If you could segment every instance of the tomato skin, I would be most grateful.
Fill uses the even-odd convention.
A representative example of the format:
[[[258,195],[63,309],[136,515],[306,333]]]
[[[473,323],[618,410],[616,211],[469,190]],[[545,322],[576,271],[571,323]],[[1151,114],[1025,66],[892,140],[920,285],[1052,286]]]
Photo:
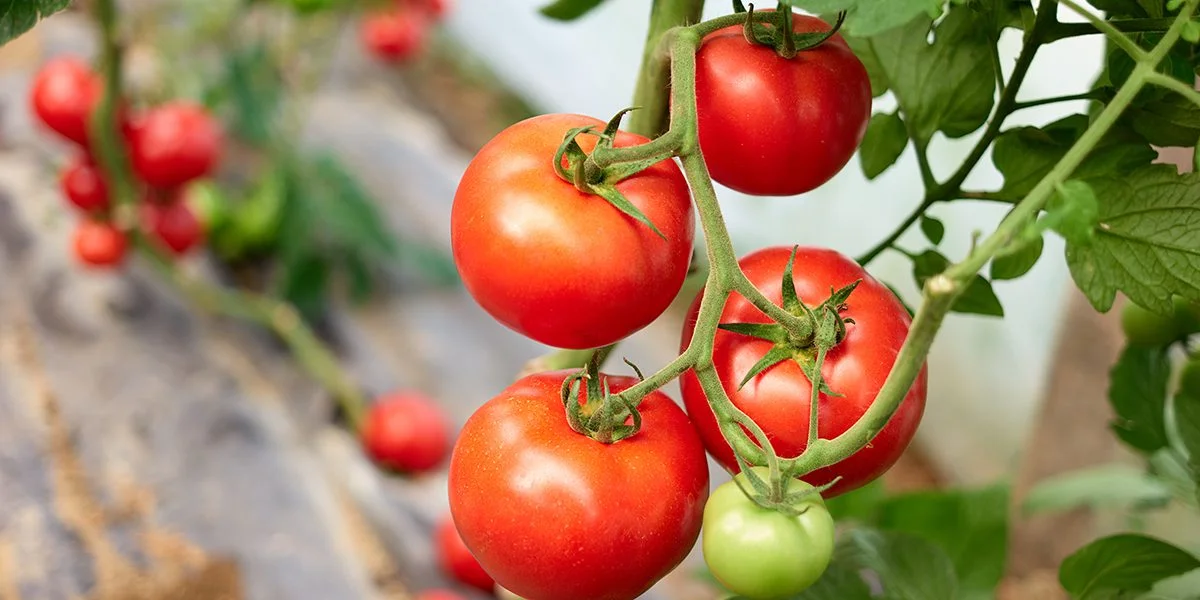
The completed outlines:
[[[713,180],[731,188],[751,195],[790,196],[813,190],[836,175],[850,160],[863,138],[871,111],[872,95],[866,69],[838,33],[816,48],[799,52],[792,60],[784,59],[771,48],[751,44],[744,38],[741,24],[716,31],[704,38],[696,59],[696,93],[699,142]],[[793,23],[796,33],[828,31],[829,25],[815,17],[795,14]]]
[[[1176,295],[1173,299],[1174,313],[1169,316],[1164,316],[1144,308],[1132,302],[1127,303],[1121,313],[1122,328],[1129,343],[1138,346],[1166,346],[1200,331],[1200,306]]]
[[[775,600],[793,597],[808,588],[820,578],[830,563],[835,543],[835,524],[820,495],[813,495],[794,507],[804,511],[802,515],[793,516],[759,506],[742,491],[733,480],[716,487],[705,507],[702,534],[702,549],[706,563],[714,576],[729,590],[750,600]],[[795,479],[788,487],[789,492],[811,489],[810,485]],[[755,466],[754,471],[764,480],[768,480],[769,470]],[[743,472],[737,476],[748,489],[752,489]]]
[[[201,244],[204,238],[203,225],[188,203],[176,199],[164,204],[143,204],[143,216],[146,230],[152,233],[162,244],[176,255],[182,255]]]
[[[87,146],[89,135],[89,119],[99,102],[103,91],[102,79],[83,60],[73,57],[63,57],[48,61],[36,75],[31,88],[31,102],[34,113],[45,125],[65,138],[83,146]]]
[[[396,392],[379,397],[369,410],[361,432],[361,439],[365,451],[376,462],[384,466],[401,472],[418,473],[429,471],[441,464],[450,449],[450,425],[441,408],[426,396],[415,392]]]
[[[683,560],[697,539],[708,488],[708,470],[701,443],[683,411],[661,391],[650,394],[639,404],[644,426],[637,434],[613,444],[603,444],[571,430],[567,422],[559,392],[569,370],[534,374],[521,379],[482,406],[465,424],[452,456],[449,477],[450,506],[454,522],[467,547],[499,585],[527,600],[630,600],[639,596]],[[624,390],[638,381],[630,377],[606,376],[613,392]]]
[[[78,260],[85,265],[100,267],[109,267],[118,265],[123,262],[127,251],[128,242],[124,233],[108,222],[85,219],[78,224],[73,238],[73,247]]]
[[[83,211],[90,212],[106,210],[110,204],[110,198],[107,184],[100,168],[85,155],[81,155],[72,159],[63,169],[60,174],[60,185],[64,195],[71,204]]]
[[[553,114],[534,117],[513,125],[491,140],[470,163],[459,185],[452,208],[451,234],[454,259],[468,291],[492,317],[514,330],[542,343],[562,348],[583,349],[611,344],[643,328],[664,312],[682,286],[692,255],[694,223],[689,189],[674,161],[663,161],[617,184],[617,188],[658,227],[667,239],[659,238],[650,228],[619,211],[599,196],[583,193],[556,175],[552,159],[568,129],[591,125],[604,129],[601,121],[580,115]],[[617,148],[642,144],[646,138],[621,131],[615,139]],[[582,134],[578,140],[585,151],[592,151],[596,137]]]
[[[439,563],[443,572],[457,581],[489,593],[493,591],[495,583],[491,576],[485,571],[463,542],[451,518],[447,517],[439,522],[435,532],[435,538]]]
[[[841,316],[856,321],[847,325],[847,336],[827,354],[821,374],[831,389],[844,397],[820,396],[819,437],[830,439],[848,430],[873,403],[908,332],[911,318],[891,291],[850,259],[828,248],[800,247],[795,258],[795,285],[799,299],[813,307],[828,298],[831,290],[862,279]],[[718,374],[731,401],[763,428],[780,457],[798,456],[807,445],[811,385],[796,361],[784,361],[757,375],[739,391],[737,386],[752,366],[773,346],[770,342],[719,329],[715,337],[713,359]],[[866,448],[837,464],[806,475],[803,480],[819,487],[841,475],[843,479],[823,495],[828,498],[853,490],[877,478],[895,463],[913,438],[924,411],[927,386],[927,369],[925,365],[894,416]],[[731,473],[739,470],[733,452],[723,437],[695,373],[689,370],[679,379],[685,405],[711,455]],[[750,281],[776,304],[781,304],[782,275],[792,248],[774,246],[749,254],[738,261]],[[721,322],[770,323],[770,319],[739,294],[732,294],[724,307]],[[686,347],[692,336],[699,307],[699,296],[685,319],[681,347]]]
[[[393,9],[364,16],[361,24],[360,37],[366,50],[378,59],[388,62],[402,62],[412,59],[424,48],[428,32],[428,24],[422,12],[405,8],[393,8]]]
[[[188,101],[176,101],[155,107],[132,121],[127,133],[133,170],[142,181],[159,188],[173,188],[210,174],[216,167],[220,158],[224,135],[221,127],[203,106]]]

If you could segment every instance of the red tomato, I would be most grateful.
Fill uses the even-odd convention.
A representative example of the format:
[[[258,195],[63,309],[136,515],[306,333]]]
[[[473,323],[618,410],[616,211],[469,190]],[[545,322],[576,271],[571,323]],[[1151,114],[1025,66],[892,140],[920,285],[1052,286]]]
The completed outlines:
[[[449,451],[450,439],[450,426],[441,408],[426,397],[418,393],[403,392],[382,396],[371,406],[361,432],[362,443],[367,454],[378,463],[389,468],[405,472],[421,472],[431,470],[442,462]]]
[[[31,102],[34,113],[44,124],[67,139],[86,146],[88,139],[89,118],[100,100],[103,90],[103,82],[83,60],[73,57],[52,59],[44,65],[33,81],[31,91]]]
[[[440,589],[435,589],[433,590],[427,590],[422,592],[417,595],[415,600],[466,600],[464,597],[452,591]]]
[[[662,161],[616,186],[666,237],[665,241],[645,225],[619,211],[599,196],[584,193],[558,177],[552,165],[555,152],[569,128],[591,125],[603,130],[603,122],[581,115],[555,114],[535,117],[513,125],[491,140],[470,163],[459,185],[452,208],[451,231],[454,259],[467,289],[488,313],[505,325],[537,341],[562,348],[583,349],[611,344],[646,326],[665,311],[682,286],[693,250],[694,223],[688,186],[675,161]],[[619,147],[646,143],[646,138],[621,131],[614,144]],[[594,147],[596,137],[584,134],[577,139],[586,152]]]
[[[108,208],[110,202],[108,188],[100,168],[85,155],[79,155],[72,159],[60,173],[60,185],[64,194],[71,204],[84,211],[90,212],[103,210]]]
[[[108,222],[85,219],[78,224],[74,236],[73,243],[76,256],[83,264],[94,266],[114,266],[120,264],[125,256],[127,248],[127,240],[124,233]]]
[[[172,188],[211,173],[218,164],[224,135],[218,122],[200,105],[186,101],[175,101],[154,108],[134,120],[130,125],[128,133],[133,170],[140,179],[152,186],[163,188]]]
[[[466,422],[452,455],[449,476],[449,499],[454,522],[467,547],[499,585],[528,600],[629,600],[637,597],[681,562],[697,540],[708,487],[708,472],[702,444],[683,411],[662,392],[653,392],[639,404],[644,426],[636,435],[608,445],[573,431],[567,423],[559,390],[569,371],[533,374],[518,381],[483,406]],[[613,392],[624,390],[638,381],[629,377],[605,376]]]
[[[867,71],[838,34],[817,47],[799,52],[792,60],[782,58],[772,48],[750,44],[744,37],[741,24],[716,31],[705,38],[697,55],[696,89],[699,141],[713,180],[746,194],[780,196],[805,193],[828,181],[847,164],[863,138],[871,112],[872,97]],[[800,33],[827,31],[830,25],[815,17],[795,14],[793,30]]]
[[[440,19],[445,17],[451,9],[451,0],[416,0],[418,4],[422,6],[425,11],[435,19]]]
[[[177,255],[183,255],[200,244],[204,237],[203,226],[189,205],[181,200],[163,204],[147,203],[142,205],[145,228],[150,232],[167,248]]]
[[[439,523],[435,533],[439,563],[443,572],[460,582],[487,592],[492,592],[496,584],[464,544],[451,518],[447,516]]]
[[[841,317],[852,319],[845,338],[827,354],[822,371],[823,380],[841,397],[820,396],[819,435],[828,440],[848,430],[873,403],[909,330],[910,317],[893,293],[851,259],[829,249],[801,247],[795,258],[795,287],[800,300],[814,307],[829,297],[830,290],[863,280],[850,296]],[[763,371],[738,391],[738,385],[754,364],[772,348],[771,342],[719,329],[715,337],[713,359],[718,374],[732,402],[764,429],[777,453],[786,458],[800,454],[807,445],[811,384],[797,363],[789,359]],[[926,370],[925,366],[890,422],[866,448],[839,463],[806,475],[803,479],[814,486],[827,484],[840,475],[843,479],[823,495],[828,498],[856,489],[881,475],[894,464],[912,440],[924,410],[926,394]],[[712,456],[730,471],[739,471],[734,455],[719,430],[716,419],[693,372],[689,371],[680,380],[685,405]],[[774,246],[745,256],[739,264],[755,286],[774,302],[781,305],[782,275],[792,249]],[[720,322],[770,323],[770,319],[738,294],[732,294],[725,305]],[[682,347],[691,341],[699,306],[697,297],[683,328]]]
[[[367,51],[380,60],[392,62],[401,62],[411,59],[424,47],[428,32],[428,23],[422,11],[398,7],[387,11],[366,15],[361,24],[360,37]]]

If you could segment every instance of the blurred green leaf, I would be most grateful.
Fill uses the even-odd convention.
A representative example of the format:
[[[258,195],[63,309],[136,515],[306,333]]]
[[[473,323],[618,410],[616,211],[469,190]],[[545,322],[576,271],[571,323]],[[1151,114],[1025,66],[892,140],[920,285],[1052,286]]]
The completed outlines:
[[[989,281],[981,275],[976,275],[965,291],[955,302],[951,310],[956,312],[989,316],[1004,316],[1003,308]],[[918,255],[912,256],[913,266],[913,274],[918,286],[922,287],[929,278],[941,273],[949,267],[950,263],[947,258],[935,250],[929,249]]]
[[[920,228],[930,243],[936,246],[944,239],[945,231],[944,223],[937,219],[926,214],[921,216],[920,223]]]
[[[849,566],[859,572],[865,570],[874,573],[878,578],[888,600],[940,600],[955,599],[960,596],[953,561],[934,543],[909,534],[856,529],[846,533],[835,551],[834,561],[840,565]]]
[[[1120,534],[1094,541],[1065,559],[1060,568],[1059,579],[1064,588],[1079,600],[1105,599],[1114,598],[1118,592],[1147,592],[1159,581],[1184,574],[1200,567],[1200,561],[1189,553],[1166,542],[1146,536],[1131,534]]]
[[[1171,491],[1164,483],[1149,475],[1143,470],[1120,464],[1110,464],[1069,472],[1041,481],[1030,492],[1022,504],[1023,510],[1029,513],[1070,510],[1082,507],[1128,507],[1142,505],[1162,504],[1171,498]]]
[[[267,145],[272,141],[285,90],[281,72],[264,43],[257,43],[247,48],[235,50],[227,55],[223,80],[215,81],[213,87],[231,102],[231,124],[234,134],[245,141],[258,145]]]
[[[859,150],[859,156],[862,169],[867,179],[874,179],[892,166],[901,155],[908,143],[908,138],[904,123],[898,112],[894,113],[878,113],[872,116]]]
[[[825,500],[826,506],[836,521],[856,520],[866,524],[874,524],[877,511],[879,506],[886,498],[886,493],[883,478],[879,478],[864,486],[845,494]]]
[[[70,0],[0,0],[0,47],[31,29],[38,21],[64,9],[69,5]]]
[[[542,7],[539,11],[544,16],[555,19],[567,21],[576,19],[581,17],[599,6],[605,0],[556,0]]]
[[[991,265],[990,273],[993,280],[1010,280],[1020,278],[1030,271],[1040,258],[1044,249],[1044,240],[1041,234],[1037,234],[1029,240],[1017,244],[1014,249],[997,255]]]
[[[1120,439],[1133,448],[1148,454],[1168,446],[1164,415],[1170,371],[1170,361],[1163,349],[1127,345],[1119,359],[1110,372],[1109,400],[1116,414],[1112,427]]]

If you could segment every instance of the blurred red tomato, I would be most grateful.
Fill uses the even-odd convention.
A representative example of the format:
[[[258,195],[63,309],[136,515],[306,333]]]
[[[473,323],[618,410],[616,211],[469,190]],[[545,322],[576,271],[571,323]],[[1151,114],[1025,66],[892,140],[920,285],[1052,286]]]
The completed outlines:
[[[88,137],[89,118],[101,98],[103,86],[102,79],[82,60],[75,57],[55,58],[46,63],[34,78],[31,89],[31,103],[34,114],[47,126],[65,138],[81,145],[87,145]]]
[[[401,62],[411,59],[423,48],[427,37],[429,24],[423,11],[410,9],[406,7],[399,7],[386,11],[366,15],[363,19],[360,32],[361,40],[368,52],[380,60],[391,62]]]
[[[124,259],[128,245],[125,234],[109,222],[86,219],[79,223],[74,235],[73,244],[75,253],[80,262],[86,265],[107,267],[120,264]]]
[[[65,196],[71,204],[84,211],[89,212],[103,210],[109,207],[109,195],[107,185],[100,169],[88,156],[81,154],[70,160],[60,173],[60,185]]]
[[[204,107],[188,101],[175,101],[154,108],[134,120],[130,125],[128,133],[133,170],[142,181],[159,188],[172,188],[209,174],[217,166],[223,141],[223,133],[220,126]]]
[[[448,455],[450,444],[449,424],[440,407],[422,394],[409,392],[389,394],[381,397],[371,406],[361,432],[362,444],[367,454],[379,464],[399,471],[417,473],[430,470],[439,465]]]
[[[495,588],[495,583],[491,576],[485,571],[463,542],[451,518],[447,515],[440,521],[435,533],[439,563],[444,573],[460,582],[490,593]]]

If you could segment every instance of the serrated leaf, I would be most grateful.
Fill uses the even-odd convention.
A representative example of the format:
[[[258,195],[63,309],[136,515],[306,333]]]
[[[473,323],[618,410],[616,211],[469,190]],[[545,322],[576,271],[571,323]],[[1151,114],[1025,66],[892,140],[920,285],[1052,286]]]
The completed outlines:
[[[928,15],[916,16],[902,26],[854,43],[855,52],[878,65],[879,73],[896,97],[908,128],[919,145],[925,145],[938,130],[950,137],[961,137],[978,129],[989,117],[994,101],[995,79],[991,57],[994,47],[984,17],[965,6],[954,5],[934,29],[934,43],[928,42],[933,22]],[[885,11],[885,6],[901,6],[906,2],[870,2]]]
[[[783,0],[784,3],[815,14],[826,14],[847,11],[845,30],[854,36],[869,37],[902,26],[918,15],[925,15],[932,18],[940,14],[942,2],[935,0],[888,0],[884,2],[876,0]]]
[[[1008,488],[1004,484],[973,490],[923,491],[896,496],[885,501],[879,508],[877,527],[882,530],[909,533],[936,544],[952,560],[958,583],[956,600],[991,600],[1005,570],[1008,538]]]
[[[579,18],[601,5],[604,0],[556,0],[539,9],[540,14],[553,19],[567,21]]]
[[[40,20],[64,9],[69,5],[70,0],[0,0],[0,46],[5,44],[28,31]]]
[[[1082,507],[1098,508],[1103,507],[1125,508],[1135,506],[1161,504],[1171,498],[1171,491],[1167,486],[1143,470],[1120,464],[1108,464],[1058,475],[1040,482],[1032,489],[1022,503],[1022,509],[1028,513],[1071,510]]]
[[[1100,539],[1085,546],[1064,560],[1059,571],[1060,582],[1067,591],[1080,600],[1089,600],[1095,598],[1112,598],[1112,592],[1147,592],[1160,580],[1184,574],[1200,567],[1200,561],[1189,553],[1166,542],[1145,536],[1132,534],[1121,534]]]
[[[1117,292],[1122,292],[1138,304],[1162,314],[1173,310],[1173,293],[1192,300],[1200,300],[1200,204],[1195,199],[1200,196],[1200,173],[1179,175],[1173,166],[1158,165],[1141,169],[1127,176],[1111,176],[1089,180],[1099,203],[1099,221],[1092,239],[1086,244],[1067,243],[1066,256],[1073,279],[1097,310],[1105,312],[1111,308]]]
[[[923,233],[930,243],[936,246],[944,239],[945,227],[941,220],[923,214],[920,220],[920,228]]]
[[[1120,439],[1133,448],[1146,453],[1151,453],[1169,445],[1165,427],[1165,412],[1168,382],[1170,375],[1170,361],[1162,349],[1128,345],[1110,372],[1109,400],[1116,414],[1112,427]]]
[[[888,600],[925,600],[958,598],[958,585],[953,561],[934,543],[909,534],[856,529],[845,534],[835,551],[834,563],[843,566],[849,566],[874,575]]]
[[[1015,249],[997,256],[991,264],[990,274],[993,280],[1010,280],[1020,278],[1030,271],[1040,258],[1044,249],[1044,240],[1041,235],[1037,235],[1029,241],[1019,244]]]
[[[867,179],[873,179],[891,167],[901,155],[908,143],[908,138],[904,123],[899,113],[879,113],[872,116],[859,150],[860,163]]]

